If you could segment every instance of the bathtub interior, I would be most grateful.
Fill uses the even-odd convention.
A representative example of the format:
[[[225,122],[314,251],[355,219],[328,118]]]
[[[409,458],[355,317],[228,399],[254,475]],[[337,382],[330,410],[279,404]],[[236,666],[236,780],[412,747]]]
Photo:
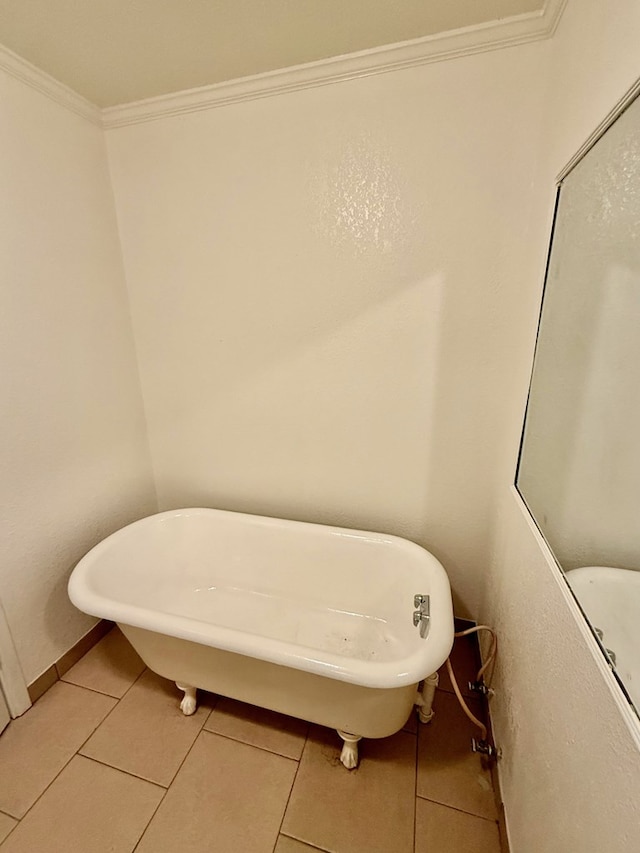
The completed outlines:
[[[448,581],[439,561],[419,546],[395,537],[220,511],[196,509],[157,514],[120,530],[90,552],[83,580],[94,600],[115,603],[117,612],[95,614],[153,629],[141,616],[150,611],[197,624],[253,636],[264,645],[265,640],[313,650],[329,658],[401,665],[425,647],[412,620],[414,593],[430,594],[434,600],[431,630],[444,651],[438,665],[446,658],[452,639],[452,612]]]

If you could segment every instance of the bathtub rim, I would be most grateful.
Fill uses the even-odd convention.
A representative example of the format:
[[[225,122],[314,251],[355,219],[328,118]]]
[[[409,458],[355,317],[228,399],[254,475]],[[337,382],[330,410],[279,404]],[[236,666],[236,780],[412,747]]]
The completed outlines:
[[[450,585],[445,569],[433,554],[410,540],[388,534],[204,507],[188,507],[156,513],[133,522],[114,532],[97,544],[78,561],[68,582],[68,597],[79,610],[101,618],[223,650],[364,687],[377,688],[395,688],[415,684],[437,670],[447,658],[453,645],[454,625]],[[90,576],[95,563],[114,541],[140,526],[148,526],[152,521],[185,514],[241,517],[249,521],[266,522],[323,531],[343,535],[347,533],[381,541],[428,557],[425,566],[429,574],[432,599],[432,623],[428,637],[417,644],[415,650],[400,660],[382,662],[346,657],[311,647],[295,644],[243,630],[225,627],[193,618],[150,609],[110,598],[90,588]],[[435,615],[434,600],[439,602],[439,613]]]

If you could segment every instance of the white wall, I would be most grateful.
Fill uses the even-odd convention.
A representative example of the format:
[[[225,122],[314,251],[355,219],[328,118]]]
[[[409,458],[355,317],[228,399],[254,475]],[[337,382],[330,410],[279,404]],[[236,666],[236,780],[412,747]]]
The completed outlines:
[[[510,373],[509,311],[517,295],[521,254],[528,241],[528,196],[539,138],[546,42],[111,130],[107,136],[160,507],[199,504],[386,531],[412,538],[435,551],[449,570],[460,615],[476,613],[487,555],[490,500],[504,417],[503,378]]]
[[[66,581],[74,562],[108,532],[156,508],[123,272],[102,132],[99,128],[2,72],[0,76],[0,187],[2,306],[0,312],[0,394],[4,409],[0,425],[0,525],[4,549],[0,568],[0,593],[27,682],[31,682],[72,645],[96,621],[77,612],[67,600]]]
[[[640,786],[637,744],[619,709],[610,683],[601,673],[593,644],[586,643],[552,561],[546,557],[511,491],[535,337],[536,312],[531,303],[540,299],[544,269],[544,241],[536,237],[537,258],[529,257],[523,267],[521,306],[514,306],[511,321],[520,346],[512,351],[512,379],[503,388],[512,405],[506,424],[501,490],[498,495],[493,557],[486,577],[487,595],[480,616],[496,626],[502,640],[493,711],[494,727],[505,756],[501,766],[501,780],[513,853],[629,853],[638,849]],[[605,4],[592,0],[570,0],[552,45],[549,109],[545,128],[543,158],[537,184],[540,236],[549,230],[555,176],[639,75],[640,7],[635,0],[619,0]]]

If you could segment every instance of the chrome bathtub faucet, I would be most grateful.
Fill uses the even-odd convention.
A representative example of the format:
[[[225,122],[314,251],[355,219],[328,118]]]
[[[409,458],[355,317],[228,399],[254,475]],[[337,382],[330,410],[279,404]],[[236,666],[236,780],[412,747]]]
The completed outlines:
[[[430,625],[430,596],[427,594],[416,594],[414,597],[414,605],[417,609],[413,613],[413,624],[417,627],[419,626],[421,638],[425,638],[428,634]]]

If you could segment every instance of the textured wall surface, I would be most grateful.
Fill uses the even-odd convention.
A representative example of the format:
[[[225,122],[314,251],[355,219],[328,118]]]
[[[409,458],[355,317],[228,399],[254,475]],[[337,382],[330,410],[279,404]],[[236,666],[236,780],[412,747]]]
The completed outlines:
[[[66,580],[73,565],[88,548],[121,525],[156,508],[134,350],[102,131],[4,73],[0,77],[1,144],[0,173],[0,232],[2,236],[2,308],[0,312],[0,397],[4,403],[0,428],[0,526],[3,548],[0,566],[0,593],[27,682],[31,682],[77,640],[95,621],[75,610],[67,599]]]
[[[620,695],[611,677],[603,674],[602,662],[592,641],[587,641],[554,563],[545,554],[511,490],[534,345],[538,304],[541,297],[545,257],[544,233],[550,229],[556,175],[639,75],[640,6],[632,0],[607,3],[570,1],[551,45],[548,105],[537,190],[538,219],[535,255],[524,253],[521,302],[514,306],[510,321],[519,345],[513,350],[511,382],[503,388],[512,405],[506,424],[503,484],[498,496],[493,557],[486,578],[487,597],[479,615],[497,627],[502,642],[493,707],[494,728],[504,755],[500,771],[512,852],[517,853],[630,853],[638,848],[640,788],[638,726],[629,727],[620,708]]]
[[[112,130],[107,135],[160,507],[199,504],[386,531],[408,537],[432,549],[448,567],[460,615],[475,613],[483,581],[491,494],[505,405],[501,383],[510,370],[509,311],[517,296],[521,252],[527,244],[528,197],[537,149],[545,45],[540,43]]]
[[[622,697],[586,629],[582,629],[575,603],[568,601],[563,579],[537,539],[536,533],[514,495],[506,491],[497,518],[495,565],[498,569],[491,580],[492,599],[487,609],[501,639],[492,715],[496,741],[503,751],[499,771],[512,853],[636,853],[638,846],[640,782],[640,734],[634,737],[627,722],[633,712],[621,712]]]

